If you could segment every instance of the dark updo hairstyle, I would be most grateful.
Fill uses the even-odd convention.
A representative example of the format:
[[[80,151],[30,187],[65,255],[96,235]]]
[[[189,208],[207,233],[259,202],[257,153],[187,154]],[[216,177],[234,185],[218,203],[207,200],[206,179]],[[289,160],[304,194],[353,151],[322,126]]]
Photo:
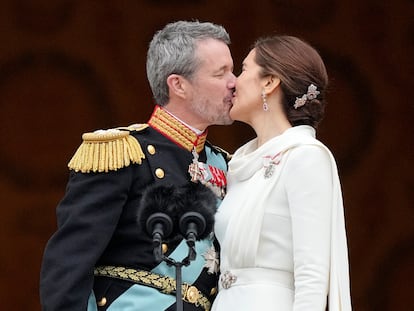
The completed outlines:
[[[303,125],[309,125],[316,128],[323,117],[326,104],[325,98],[325,94],[328,82],[328,75],[324,64],[319,54],[312,46],[296,37],[290,36],[273,36],[258,39],[253,46],[256,52],[255,61],[262,69],[261,73],[263,77],[272,75],[280,79],[283,96],[283,108],[289,121],[292,126]],[[309,100],[302,106],[295,109],[294,106],[296,98],[299,98],[308,92],[308,88],[311,84],[315,85],[320,93],[315,99]]]

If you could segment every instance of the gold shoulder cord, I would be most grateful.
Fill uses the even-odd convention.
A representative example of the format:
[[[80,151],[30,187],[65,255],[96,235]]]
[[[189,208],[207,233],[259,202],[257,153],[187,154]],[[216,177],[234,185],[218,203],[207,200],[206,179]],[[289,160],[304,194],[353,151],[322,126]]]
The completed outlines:
[[[77,172],[87,173],[94,172],[104,172],[115,171],[121,168],[126,167],[133,163],[141,164],[145,156],[137,139],[130,135],[130,130],[138,131],[148,127],[145,124],[141,126],[133,126],[125,128],[120,128],[105,130],[100,130],[90,133],[84,133],[82,136],[83,141],[68,164],[69,168]]]

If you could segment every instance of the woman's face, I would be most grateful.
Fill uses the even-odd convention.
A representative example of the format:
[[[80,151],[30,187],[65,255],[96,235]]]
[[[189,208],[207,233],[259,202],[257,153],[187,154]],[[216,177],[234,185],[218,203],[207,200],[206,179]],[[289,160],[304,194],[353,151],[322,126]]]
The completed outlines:
[[[264,79],[259,75],[261,69],[255,61],[255,51],[253,48],[244,60],[242,66],[242,73],[237,77],[236,84],[236,88],[232,102],[233,105],[230,111],[230,115],[232,119],[248,123],[252,120],[253,114],[257,112],[259,109],[263,109],[263,103],[261,95],[263,88],[263,83]]]

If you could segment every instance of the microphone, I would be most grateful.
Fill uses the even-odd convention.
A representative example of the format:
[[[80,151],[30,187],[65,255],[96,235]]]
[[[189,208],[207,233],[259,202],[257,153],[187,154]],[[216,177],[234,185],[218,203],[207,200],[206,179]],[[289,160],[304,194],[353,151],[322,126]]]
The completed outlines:
[[[162,244],[167,238],[175,239],[180,236],[184,237],[190,249],[189,259],[193,260],[195,256],[195,242],[204,239],[212,232],[214,224],[214,216],[217,209],[216,205],[217,201],[216,195],[206,186],[200,183],[190,182],[184,186],[168,185],[153,185],[147,188],[143,193],[140,203],[138,218],[140,225],[153,240],[154,254],[157,261],[163,261]]]
[[[217,199],[215,194],[206,186],[200,183],[195,183],[191,182],[183,187],[180,192],[182,192],[183,204],[178,211],[179,229],[181,233],[187,241],[187,243],[190,247],[194,247],[196,240],[200,240],[206,238],[213,230],[214,222],[214,218],[217,208]]]
[[[161,245],[164,238],[169,237],[173,230],[173,222],[170,216],[164,213],[159,212],[153,214],[147,219],[146,224],[146,229],[148,233],[152,232],[153,242],[154,247]]]
[[[152,185],[144,191],[141,199],[139,212],[138,215],[138,220],[141,226],[148,235],[152,237],[153,241],[154,253],[156,260],[161,261],[162,259],[162,244],[164,240],[168,238],[173,234],[175,226],[177,222],[177,210],[181,208],[182,200],[178,194],[175,186],[157,185]]]
[[[206,230],[206,221],[204,217],[200,213],[196,212],[187,212],[183,215],[182,215],[179,221],[179,227],[183,235],[187,239],[187,244],[191,247],[195,246],[195,242],[199,237],[199,233],[205,234]]]
[[[181,272],[182,266],[188,266],[192,260],[196,259],[195,241],[206,238],[213,229],[217,200],[215,194],[208,188],[200,183],[195,183],[191,182],[184,186],[151,186],[145,190],[141,198],[138,219],[142,227],[153,239],[154,248],[153,251],[156,262],[165,261],[168,266],[174,265],[176,269],[176,298],[177,310],[183,310],[182,287],[182,279]],[[162,252],[162,240],[172,235],[180,236],[180,233],[186,240],[188,247],[188,255],[183,260],[179,262],[172,258],[165,256]],[[178,223],[179,230],[175,229]]]

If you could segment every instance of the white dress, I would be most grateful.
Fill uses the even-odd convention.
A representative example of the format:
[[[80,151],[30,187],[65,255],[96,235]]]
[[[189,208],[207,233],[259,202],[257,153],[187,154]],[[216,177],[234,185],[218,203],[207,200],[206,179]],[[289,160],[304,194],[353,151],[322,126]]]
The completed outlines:
[[[258,148],[256,138],[237,150],[229,163],[228,182],[228,191],[216,215],[215,231],[221,246],[221,252],[219,293],[212,307],[213,311],[245,310],[304,311],[325,311],[328,293],[329,311],[350,311],[351,307],[349,288],[348,259],[341,189],[335,162],[329,150],[315,138],[315,130],[309,126],[298,126],[287,129],[283,134],[273,138]]]

